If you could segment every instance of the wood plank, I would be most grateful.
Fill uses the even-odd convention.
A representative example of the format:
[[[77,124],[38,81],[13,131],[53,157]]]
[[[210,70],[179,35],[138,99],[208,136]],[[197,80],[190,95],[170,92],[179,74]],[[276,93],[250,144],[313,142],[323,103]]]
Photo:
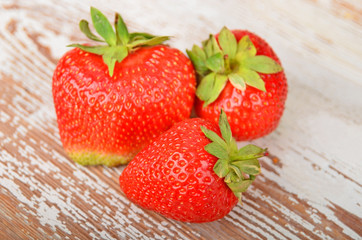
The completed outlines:
[[[287,1],[240,2],[231,0],[221,2],[213,0],[206,5],[201,1],[171,3],[159,0],[147,3],[140,1],[110,1],[106,7],[95,1],[66,2],[37,0],[31,1],[18,0],[0,2],[0,235],[0,239],[184,239],[362,239],[361,217],[362,181],[361,172],[362,160],[358,153],[362,139],[362,73],[360,65],[362,58],[361,1],[309,1],[305,0]],[[197,224],[183,223],[171,220],[132,204],[119,189],[118,178],[123,168],[83,167],[75,164],[67,158],[59,138],[51,92],[51,78],[56,62],[67,49],[67,44],[86,40],[78,33],[77,24],[81,18],[89,19],[88,14],[90,4],[100,8],[111,18],[115,10],[120,11],[132,31],[144,31],[175,36],[169,43],[183,51],[226,25],[230,28],[247,28],[267,39],[281,58],[289,81],[289,93],[285,113],[278,129],[267,137],[254,141],[255,144],[269,147],[270,155],[262,160],[262,174],[244,196],[244,205],[239,205],[225,218],[211,223]]]

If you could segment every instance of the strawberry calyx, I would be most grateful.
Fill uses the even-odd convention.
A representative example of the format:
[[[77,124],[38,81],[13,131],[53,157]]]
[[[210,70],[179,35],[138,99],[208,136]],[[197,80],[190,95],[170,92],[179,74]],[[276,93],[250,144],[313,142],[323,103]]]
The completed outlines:
[[[221,113],[219,119],[219,126],[222,137],[201,125],[201,129],[205,136],[213,142],[205,146],[205,150],[209,153],[217,157],[218,159],[213,168],[214,171],[219,177],[224,179],[224,181],[233,192],[241,204],[242,193],[245,192],[255,179],[257,175],[261,172],[260,166],[258,158],[265,156],[267,150],[251,144],[245,146],[239,149],[234,138],[232,137],[232,133],[225,113],[221,108]]]
[[[269,57],[262,55],[257,55],[257,50],[247,34],[238,42],[232,32],[225,27],[220,32],[217,41],[214,35],[210,35],[208,39],[202,42],[202,48],[194,44],[191,50],[186,51],[194,66],[198,76],[198,86],[195,94],[204,102],[204,107],[210,104],[216,100],[226,85],[228,79],[235,88],[245,91],[247,84],[262,91],[266,91],[264,82],[258,73],[271,74],[280,72],[284,69],[278,63]]]
[[[71,44],[67,47],[76,47],[88,52],[101,55],[104,62],[108,67],[109,75],[113,77],[114,68],[116,62],[121,62],[130,53],[141,47],[159,45],[170,38],[167,36],[156,36],[146,33],[141,33],[137,32],[133,33],[129,33],[127,27],[120,14],[116,13],[115,16],[114,30],[108,19],[97,9],[91,6],[91,17],[93,25],[100,37],[92,33],[89,27],[89,23],[84,19],[80,21],[79,26],[81,31],[91,40],[99,42],[106,43],[106,45],[91,46],[79,44]]]

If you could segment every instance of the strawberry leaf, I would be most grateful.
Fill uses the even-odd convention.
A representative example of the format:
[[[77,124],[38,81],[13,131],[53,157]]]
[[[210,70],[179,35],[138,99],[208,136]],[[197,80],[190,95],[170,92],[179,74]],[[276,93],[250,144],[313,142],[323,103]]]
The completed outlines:
[[[219,74],[216,74],[214,84],[211,91],[211,96],[208,100],[204,102],[204,107],[210,104],[216,100],[220,94],[221,92],[224,88],[226,84],[228,79],[227,76]]]
[[[238,198],[238,201],[241,205],[242,203],[242,192],[233,192],[236,197]]]
[[[239,178],[235,172],[236,171],[229,171],[229,173],[225,176],[224,181],[226,183],[238,182],[239,181],[243,179],[239,179]],[[230,165],[227,166],[230,168]]]
[[[243,176],[240,169],[236,166],[232,164],[229,164],[229,168],[234,172],[237,177],[237,179],[243,179]]]
[[[260,165],[258,159],[263,156],[266,150],[250,144],[238,150],[235,139],[232,137],[230,127],[224,110],[221,110],[219,121],[219,126],[222,136],[222,138],[216,133],[202,126],[201,129],[205,136],[213,142],[205,146],[205,150],[209,153],[219,158],[219,159],[215,164],[213,168],[214,171],[219,177],[224,178],[224,181],[229,187],[237,198],[241,201],[242,192],[245,192],[250,185],[255,179],[260,172]]]
[[[204,51],[199,47],[196,45],[195,44],[190,52],[190,50],[186,50],[187,53],[194,66],[196,71],[198,74],[203,76],[208,70],[205,64],[206,59],[206,55]]]
[[[233,182],[227,183],[228,187],[233,191],[236,196],[238,197],[235,193],[241,193],[246,191],[248,187],[252,184],[253,181],[251,180],[243,180],[245,181]]]
[[[236,54],[237,48],[237,42],[235,37],[230,30],[225,27],[221,30],[221,31],[218,38],[220,45],[224,54],[228,56],[230,58],[234,58]]]
[[[233,32],[224,27],[219,33],[217,41],[214,35],[209,35],[208,39],[202,42],[202,48],[194,46],[192,50],[187,52],[193,64],[198,75],[198,82],[211,72],[217,73],[216,78],[221,79],[220,75],[227,76],[234,88],[245,91],[248,86],[256,88],[262,91],[266,92],[265,83],[258,73],[271,74],[277,73],[284,70],[279,63],[271,58],[263,55],[257,55],[257,49],[248,35],[243,36],[238,43]],[[212,93],[207,95],[212,97],[200,99],[204,101],[203,108],[214,102],[218,97],[226,83],[216,80],[212,89]]]
[[[95,28],[99,35],[103,37],[107,43],[111,46],[115,46],[117,42],[116,35],[112,27],[112,26],[106,17],[97,9],[93,7],[91,7],[91,16],[93,24]]]
[[[243,148],[239,149],[238,154],[239,155],[243,156],[242,160],[243,159],[249,159],[253,157],[253,156],[257,156],[261,157],[266,151],[266,149],[263,149],[255,145],[251,144],[244,146]]]
[[[106,55],[103,55],[102,57],[104,62],[108,67],[109,71],[109,74],[112,78],[113,74],[116,61],[116,59]]]
[[[220,159],[227,159],[228,157],[228,153],[226,149],[223,146],[216,142],[213,142],[205,146],[205,150],[209,153],[215,156]]]
[[[259,174],[261,170],[260,167],[259,162],[256,157],[255,159],[251,159],[242,161],[236,161],[232,162],[232,165],[236,166],[238,168],[243,172],[250,175],[257,175]]]
[[[210,35],[208,40],[202,42],[202,45],[207,58],[213,55],[214,54],[213,49],[212,42],[211,40],[213,36],[214,35]]]
[[[82,50],[99,55],[101,55],[105,54],[105,53],[109,47],[110,46],[89,46],[78,44],[69,44],[71,45],[67,45],[67,47],[73,47],[80,48]]]
[[[155,37],[157,36],[147,33],[139,32],[135,32],[133,33],[129,33],[130,41],[132,42],[136,40],[146,39],[150,39]]]
[[[204,51],[198,46],[197,45],[193,45],[192,52],[196,54],[202,61],[206,61],[206,55]]]
[[[216,40],[214,35],[210,35],[208,40],[207,40],[203,42],[202,43],[203,48],[207,58],[208,58],[218,53],[222,54],[223,56],[222,51],[219,46]]]
[[[232,157],[233,155],[238,153],[238,148],[235,138],[232,137],[229,148],[230,150],[230,159],[234,159]]]
[[[219,119],[219,125],[221,133],[223,138],[229,147],[230,143],[231,145],[232,138],[232,134],[230,126],[228,122],[227,117],[223,109],[221,109],[221,111]]]
[[[211,97],[212,90],[214,83],[216,74],[212,72],[203,78],[202,78],[196,91],[196,94],[201,100],[206,101]]]
[[[220,53],[223,55],[222,52],[223,54],[223,52],[220,47],[215,37],[214,36],[213,34],[210,39],[212,48],[212,52],[213,54]]]
[[[252,70],[246,68],[242,68],[239,72],[242,77],[247,85],[254,87],[262,91],[266,92],[265,85],[264,81],[263,81],[258,73]]]
[[[125,24],[121,16],[117,12],[115,19],[115,32],[108,19],[97,9],[91,6],[91,17],[95,29],[104,40],[93,34],[89,28],[89,23],[85,20],[81,20],[79,24],[81,30],[86,36],[92,40],[100,42],[106,42],[109,46],[92,46],[77,44],[68,45],[68,47],[76,47],[88,52],[101,55],[104,62],[108,67],[110,76],[112,76],[114,71],[115,63],[120,62],[131,52],[140,47],[158,45],[170,38],[167,36],[156,36],[146,33],[129,33]]]
[[[126,56],[127,58],[128,52],[127,47],[125,46],[117,46],[116,45],[115,50],[113,54],[113,57],[118,61],[116,62],[121,62]]]
[[[213,168],[214,172],[221,178],[224,178],[229,172],[230,171],[228,165],[229,165],[227,161],[224,159],[219,159],[215,164]]]
[[[100,42],[105,42],[105,41],[101,39],[97,36],[92,33],[89,27],[89,23],[85,20],[81,20],[79,24],[80,29],[89,39]]]
[[[242,54],[249,57],[254,56],[255,56],[257,51],[254,45],[250,39],[248,35],[245,35],[239,42],[237,48],[237,52],[240,53],[244,53]]]
[[[227,149],[227,145],[225,141],[216,133],[208,129],[203,126],[201,126],[201,129],[203,133],[204,133],[207,138],[221,146],[225,149]]]
[[[113,75],[115,64],[117,60],[115,56],[115,49],[111,48],[108,48],[107,50],[102,56],[104,62],[108,67],[110,76],[114,76]]]
[[[243,91],[246,89],[246,85],[244,80],[242,76],[241,75],[241,74],[236,73],[232,73],[228,75],[228,77],[231,83],[235,88],[240,90]]]
[[[127,51],[127,47],[123,46],[116,46],[114,47],[108,47],[103,55],[102,55],[104,63],[108,66],[110,76],[114,76],[113,75],[115,64],[117,61],[120,62],[126,57],[128,53]]]
[[[223,63],[224,63],[222,54],[220,53],[216,53],[208,58],[205,63],[205,66],[211,70],[211,71],[215,72],[219,72],[223,67]]]
[[[243,66],[248,68],[257,72],[268,74],[277,73],[283,70],[283,68],[275,61],[269,57],[261,55],[251,57],[244,59],[243,64]]]
[[[127,27],[122,18],[120,14],[116,13],[115,18],[116,33],[117,39],[121,44],[126,45],[129,41],[130,38],[129,33]]]
[[[143,46],[151,46],[158,45],[164,42],[165,41],[170,39],[170,37],[168,36],[156,36],[156,37],[148,39],[144,39],[136,40],[133,42],[128,44],[129,47],[134,48],[140,47]]]

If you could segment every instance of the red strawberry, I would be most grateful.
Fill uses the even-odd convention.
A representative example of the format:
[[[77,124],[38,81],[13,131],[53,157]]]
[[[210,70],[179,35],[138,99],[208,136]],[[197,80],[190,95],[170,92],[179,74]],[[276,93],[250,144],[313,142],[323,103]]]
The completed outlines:
[[[209,39],[203,42],[203,48],[194,45],[191,51],[186,51],[193,63],[198,74],[198,86],[196,92],[197,97],[195,105],[196,112],[198,116],[216,122],[221,108],[225,110],[228,115],[233,135],[237,140],[249,140],[261,137],[268,134],[274,130],[278,125],[283,112],[287,94],[287,81],[277,56],[269,45],[257,35],[247,31],[235,30],[231,32],[227,28],[223,28],[217,36],[210,35]]]
[[[232,137],[226,115],[223,111],[220,116],[219,127],[210,121],[199,118],[189,119],[176,124],[140,152],[123,171],[119,179],[121,188],[129,199],[145,208],[158,212],[165,216],[176,220],[190,222],[207,222],[217,220],[227,215],[240,199],[242,194],[254,180],[256,175],[260,173],[260,166],[257,158],[263,156],[265,150],[253,145],[248,145],[238,150],[235,140]]]
[[[101,42],[105,42],[109,45],[93,46],[74,44],[75,49],[69,51],[60,59],[53,76],[53,94],[60,135],[64,148],[71,158],[81,164],[102,164],[110,166],[127,163],[131,159],[145,146],[153,139],[169,128],[175,123],[189,117],[193,103],[196,82],[193,67],[188,58],[178,50],[159,44],[169,37],[155,37],[145,33],[129,33],[121,17],[116,13],[115,33],[105,16],[95,8],[91,8],[91,14],[94,26],[97,31],[105,40],[101,39],[90,32],[87,21],[81,20],[80,28],[89,38]]]

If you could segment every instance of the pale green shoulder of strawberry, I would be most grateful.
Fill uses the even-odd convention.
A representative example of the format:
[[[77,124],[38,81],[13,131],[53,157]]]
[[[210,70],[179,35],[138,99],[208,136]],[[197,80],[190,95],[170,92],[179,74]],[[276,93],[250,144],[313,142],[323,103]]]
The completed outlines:
[[[108,167],[112,167],[120,165],[126,164],[130,161],[128,160],[133,158],[135,154],[130,154],[130,156],[122,156],[118,154],[104,154],[95,152],[87,151],[83,151],[79,152],[68,152],[69,155],[71,159],[72,159],[77,163],[84,166],[93,165],[100,165],[100,164],[104,165]]]

